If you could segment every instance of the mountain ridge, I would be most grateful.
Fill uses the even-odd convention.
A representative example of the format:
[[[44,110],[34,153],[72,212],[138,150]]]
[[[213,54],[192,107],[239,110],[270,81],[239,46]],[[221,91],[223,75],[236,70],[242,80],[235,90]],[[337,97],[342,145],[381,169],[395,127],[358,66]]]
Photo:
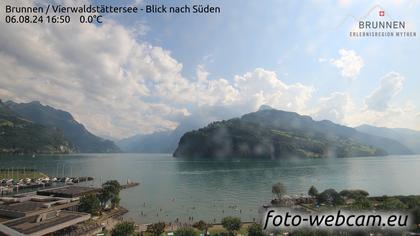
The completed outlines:
[[[315,157],[338,156],[342,157],[351,156],[374,156],[390,154],[412,154],[408,148],[394,140],[374,136],[362,133],[352,128],[337,124],[327,120],[315,121],[309,116],[303,116],[296,113],[272,109],[263,109],[256,112],[249,113],[238,118],[222,121],[214,122],[203,128],[185,133],[181,138],[173,156],[200,157],[250,157],[254,156],[262,158],[281,158],[288,155],[295,156]]]
[[[51,127],[44,126],[22,118],[17,115],[4,104],[0,99],[0,153],[22,154],[23,153],[69,153],[74,151],[74,148],[70,142],[64,136],[61,130]]]
[[[404,128],[395,128],[379,127],[365,124],[358,126],[354,128],[360,132],[361,132],[380,137],[383,137],[397,140],[401,143],[407,147],[414,153],[419,154],[420,152],[420,131],[413,130]]]
[[[69,112],[54,108],[50,106],[42,105],[39,101],[35,101],[27,103],[18,103],[11,101],[7,101],[5,104],[9,109],[19,116],[35,123],[49,127],[53,127],[62,130],[64,137],[71,142],[74,147],[76,152],[91,153],[95,153],[120,152],[120,149],[111,141],[103,139],[89,132],[81,123],[77,122]]]

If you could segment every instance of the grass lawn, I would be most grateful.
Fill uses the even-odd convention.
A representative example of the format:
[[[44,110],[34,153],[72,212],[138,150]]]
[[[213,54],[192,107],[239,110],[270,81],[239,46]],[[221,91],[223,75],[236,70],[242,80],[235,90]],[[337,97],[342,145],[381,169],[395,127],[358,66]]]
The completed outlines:
[[[36,178],[47,177],[47,175],[43,174],[44,173],[35,170],[27,169],[13,169],[13,172],[12,169],[0,169],[0,179],[11,179],[9,178],[17,179],[32,178],[30,179]]]

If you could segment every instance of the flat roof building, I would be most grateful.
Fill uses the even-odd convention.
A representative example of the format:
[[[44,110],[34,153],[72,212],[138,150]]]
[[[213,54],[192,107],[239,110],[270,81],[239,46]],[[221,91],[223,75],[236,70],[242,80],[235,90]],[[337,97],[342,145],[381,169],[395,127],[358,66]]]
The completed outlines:
[[[70,185],[72,186],[67,186],[42,190],[37,191],[37,195],[50,196],[66,198],[74,198],[83,196],[89,194],[95,193],[99,193],[101,190],[100,188],[86,187],[82,186],[78,186]]]
[[[14,202],[7,204],[0,204],[0,217],[13,219],[23,217],[40,214],[48,211],[66,209],[77,205],[79,202],[72,202],[67,199],[60,199],[48,197],[42,198],[32,198],[28,200],[20,202]]]
[[[0,235],[24,235],[37,236],[46,235],[55,232],[59,231],[68,227],[72,226],[90,219],[90,214],[71,211],[50,211],[37,215],[29,216],[8,221],[3,223],[3,227],[0,227]]]

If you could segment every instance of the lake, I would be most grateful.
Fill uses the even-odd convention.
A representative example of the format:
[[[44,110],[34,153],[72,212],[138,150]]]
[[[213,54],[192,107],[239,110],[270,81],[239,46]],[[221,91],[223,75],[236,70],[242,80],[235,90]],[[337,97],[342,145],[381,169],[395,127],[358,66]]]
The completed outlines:
[[[140,186],[121,191],[121,205],[131,211],[124,217],[142,223],[147,223],[161,221],[171,222],[177,218],[181,221],[188,221],[188,217],[193,217],[193,221],[203,219],[209,222],[218,221],[225,216],[240,216],[243,221],[250,221],[257,216],[258,208],[272,199],[271,186],[275,183],[280,181],[286,186],[289,195],[306,193],[311,185],[316,186],[320,191],[327,188],[344,189],[365,189],[372,195],[420,194],[420,155],[372,157],[315,159],[300,159],[269,161],[245,160],[189,160],[174,158],[169,154],[79,154],[75,155],[39,155],[34,158],[27,156],[0,156],[0,168],[35,168],[51,176],[92,176],[97,179],[89,184],[99,185],[102,180],[116,179],[123,182],[129,179],[133,181],[140,182]]]

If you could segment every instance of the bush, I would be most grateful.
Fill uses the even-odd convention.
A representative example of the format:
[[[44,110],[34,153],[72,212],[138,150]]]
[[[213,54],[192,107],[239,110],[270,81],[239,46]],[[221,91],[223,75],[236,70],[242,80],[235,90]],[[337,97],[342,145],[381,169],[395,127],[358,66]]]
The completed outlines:
[[[366,198],[360,198],[358,199],[352,204],[351,209],[358,210],[364,210],[371,209],[372,207],[372,205],[370,201]]]
[[[204,221],[202,220],[199,221],[193,224],[193,227],[197,229],[202,231],[207,229],[211,226]]]
[[[150,233],[154,236],[160,236],[164,231],[165,227],[165,223],[163,222],[158,222],[160,223],[155,223],[147,226],[147,230],[146,231]]]
[[[265,233],[264,233],[261,225],[256,223],[254,223],[248,227],[248,236],[265,236]]]
[[[308,195],[314,197],[318,196],[318,194],[319,194],[317,189],[313,186],[312,185],[308,191]]]
[[[174,235],[176,236],[196,236],[199,234],[191,227],[182,227],[178,229],[174,232]]]
[[[407,196],[409,197],[405,197],[401,199],[400,200],[406,205],[407,205],[408,208],[413,209],[420,207],[420,196]]]
[[[232,234],[236,231],[240,229],[242,222],[241,224],[241,219],[238,217],[226,217],[222,219],[222,226],[230,233],[228,234]]]
[[[129,222],[125,221],[117,224],[116,224],[111,233],[112,236],[129,236],[134,235],[135,227],[133,222]]]
[[[366,198],[370,194],[367,191],[363,190],[343,190],[339,193],[340,195],[340,196],[352,199]]]
[[[393,197],[389,197],[391,198],[385,198],[383,202],[382,203],[381,208],[387,210],[403,210],[408,208],[407,205],[406,205],[398,199]]]
[[[319,194],[318,198],[317,198],[320,203],[324,203],[332,205],[341,205],[345,203],[343,198],[333,189],[328,189]]]

